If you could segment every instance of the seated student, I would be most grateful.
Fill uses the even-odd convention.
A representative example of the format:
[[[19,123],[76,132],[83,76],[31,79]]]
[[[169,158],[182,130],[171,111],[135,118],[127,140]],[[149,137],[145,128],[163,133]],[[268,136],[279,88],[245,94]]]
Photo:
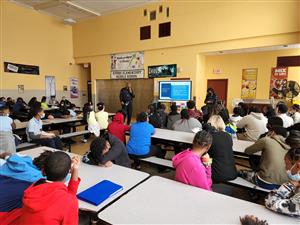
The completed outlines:
[[[159,114],[162,121],[162,124],[161,128],[166,128],[167,126],[167,116],[168,118],[166,111],[165,113],[166,108],[165,104],[161,104],[159,101],[156,105],[157,105],[157,113]]]
[[[265,199],[265,203],[266,207],[278,213],[300,218],[300,148],[293,148],[289,150],[285,157],[285,165],[287,176],[288,174],[289,181],[283,184],[276,190],[271,191]]]
[[[123,142],[121,142],[118,138],[113,135],[106,133],[103,134],[103,135],[94,139],[90,146],[90,151],[85,154],[82,160],[84,162],[93,165],[98,165],[106,167],[111,167],[113,162],[114,163],[118,165],[126,167],[130,167],[130,159],[129,159],[126,147]]]
[[[229,119],[231,123],[235,126],[237,126],[237,123],[242,119],[241,114],[242,114],[242,110],[241,107],[234,107],[233,112],[233,113],[230,117],[230,119]]]
[[[193,142],[193,149],[188,149],[176,155],[172,159],[174,168],[176,169],[175,176],[175,180],[180,182],[204,189],[208,190],[212,190],[211,169],[211,160],[207,153],[212,143],[212,137],[210,133],[205,131],[199,131],[195,136]]]
[[[208,121],[208,123],[205,127],[206,131],[210,132],[213,138],[212,144],[208,152],[209,155],[213,158],[212,167],[212,177],[213,183],[219,183],[235,179],[237,176],[237,171],[235,165],[233,150],[233,142],[231,136],[225,132],[225,124],[220,116],[216,115],[212,115]]]
[[[9,110],[7,106],[2,106],[0,109],[0,153],[5,151],[13,153],[14,152],[16,152],[15,138],[14,138],[12,130],[13,129],[16,127],[14,122],[13,121],[9,116]]]
[[[6,106],[6,98],[4,97],[0,97],[0,107]]]
[[[198,110],[196,109],[196,105],[194,101],[192,100],[191,100],[187,102],[187,107],[188,113],[191,118],[194,118],[198,120],[202,120],[202,113]]]
[[[185,109],[183,109],[180,114],[181,115],[181,119],[175,122],[172,128],[173,128],[173,130],[186,132],[195,133],[202,130],[202,126],[200,122],[196,119],[194,118],[190,118],[190,117],[187,110]]]
[[[151,145],[151,136],[154,134],[155,130],[154,128],[148,121],[147,113],[143,112],[142,112],[137,115],[137,122],[132,125],[130,131],[130,138],[128,143],[127,146],[128,153],[134,158],[146,158],[152,156],[156,156],[160,158],[164,158],[165,157],[165,153],[160,147],[155,145]],[[140,164],[138,160],[135,160],[136,168],[140,170]]]
[[[46,102],[46,96],[43,96],[41,100],[41,109],[42,107],[44,111],[45,110],[49,109],[49,107],[47,103]]]
[[[171,110],[169,114],[168,113],[167,125],[167,129],[172,129],[173,126],[175,122],[181,119],[180,114],[178,112],[178,107],[176,106],[176,102],[174,105],[172,102],[170,109]]]
[[[71,104],[69,108],[68,109],[70,117],[76,117],[77,115],[76,111],[75,111],[76,109],[76,105],[75,104]]]
[[[65,96],[63,96],[61,101],[60,104],[61,106],[62,104],[65,105],[68,109],[70,107],[72,103],[68,100],[67,100]]]
[[[216,103],[218,104],[213,105],[212,112],[210,116],[213,115],[217,115],[221,116],[225,124],[227,124],[228,123],[230,118],[228,110],[224,105],[223,101],[220,100]]]
[[[278,126],[283,127],[283,122],[281,118],[276,116],[272,116],[274,117],[269,117],[268,120],[266,127],[267,127],[268,131],[263,134],[261,134],[259,138],[262,138],[268,135],[270,131],[271,132],[272,132],[272,128],[275,126]]]
[[[266,105],[268,106],[264,106],[262,111],[265,117],[269,119],[271,117],[277,116],[276,115],[276,114],[275,110],[272,105]]]
[[[294,123],[293,118],[287,115],[288,109],[288,107],[283,103],[279,103],[278,105],[277,103],[276,110],[277,116],[281,118],[283,121],[283,126],[286,128],[292,126]]]
[[[41,129],[43,124],[41,119],[44,118],[45,114],[42,108],[35,109],[34,116],[29,122],[28,122],[26,130],[27,137],[29,142],[31,142],[57,149],[62,150],[62,143],[59,137],[54,134],[55,133],[45,132]]]
[[[56,100],[56,96],[54,95],[50,97],[49,104],[51,106],[58,106],[59,104],[60,103]]]
[[[124,122],[124,116],[123,114],[118,112],[119,113],[116,113],[114,117],[112,122],[108,125],[108,132],[116,137],[124,143],[126,143],[126,139],[125,135],[126,131],[128,131],[130,130],[130,126],[125,125]]]
[[[300,123],[300,106],[297,104],[293,104],[293,105],[290,109],[289,113],[293,119],[294,120],[294,124]]]
[[[19,224],[44,224],[59,225],[63,224],[70,225],[78,225],[78,201],[76,195],[80,179],[78,176],[78,169],[80,161],[78,156],[71,158],[65,153],[60,151],[57,151],[47,157],[44,168],[44,172],[47,179],[41,179],[30,186],[24,193],[23,202],[23,206],[21,210],[21,215],[19,220]],[[67,176],[71,170],[71,178],[67,187],[64,183]]]
[[[237,123],[237,128],[242,129],[240,128],[245,128],[245,133],[238,134],[238,138],[242,140],[245,140],[254,141],[258,140],[259,136],[264,133],[267,132],[266,123],[267,125],[267,118],[263,115],[258,107],[254,107],[249,115],[246,116]]]
[[[287,137],[286,142],[289,146],[290,145],[291,148],[300,148],[300,131],[296,130],[293,130],[289,132],[289,136]]]
[[[36,102],[38,102],[36,97],[32,97],[28,103],[28,106],[31,108],[33,108]]]
[[[163,126],[163,119],[159,113],[157,112],[157,108],[156,104],[150,104],[149,106],[148,104],[148,109],[147,111],[149,119],[149,123],[155,128],[162,128]]]
[[[108,125],[108,114],[109,113],[105,112],[105,106],[103,102],[101,102],[97,104],[98,110],[100,110],[96,113],[95,114],[96,119],[99,124],[101,129],[107,129]]]
[[[249,109],[247,104],[243,102],[239,102],[238,104],[239,108],[240,106],[242,110],[241,116],[243,117],[249,114]]]
[[[282,127],[274,126],[271,133],[265,137],[260,139],[250,146],[245,149],[245,153],[249,155],[253,155],[257,152],[261,152],[261,159],[258,165],[251,165],[254,170],[252,171],[244,170],[240,170],[239,173],[240,176],[257,185],[263,188],[271,190],[279,187],[283,183],[287,181],[287,176],[285,171],[284,162],[284,157],[290,147],[285,143],[285,139],[287,135],[286,130]]]

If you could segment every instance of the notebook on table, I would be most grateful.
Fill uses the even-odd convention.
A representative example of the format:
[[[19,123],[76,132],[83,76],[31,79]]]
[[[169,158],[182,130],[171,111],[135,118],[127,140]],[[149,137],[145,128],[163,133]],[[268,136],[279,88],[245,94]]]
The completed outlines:
[[[122,186],[112,182],[108,180],[103,180],[95,185],[78,194],[77,193],[77,198],[81,200],[97,206],[107,199],[124,189],[123,188]]]

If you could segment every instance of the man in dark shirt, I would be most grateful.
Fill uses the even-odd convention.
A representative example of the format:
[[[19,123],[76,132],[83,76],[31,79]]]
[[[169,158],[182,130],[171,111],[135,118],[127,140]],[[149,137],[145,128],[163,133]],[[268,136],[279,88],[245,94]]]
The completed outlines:
[[[126,112],[127,121],[127,125],[130,125],[131,121],[132,114],[133,108],[133,99],[135,96],[131,87],[131,83],[129,82],[127,82],[126,87],[122,88],[120,92],[120,96],[119,96],[122,107],[122,111],[123,110],[125,114]]]

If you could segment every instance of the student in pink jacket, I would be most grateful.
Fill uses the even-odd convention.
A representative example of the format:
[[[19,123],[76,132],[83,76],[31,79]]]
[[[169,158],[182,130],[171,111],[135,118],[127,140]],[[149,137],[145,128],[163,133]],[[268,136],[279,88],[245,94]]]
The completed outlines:
[[[180,182],[208,190],[212,190],[211,188],[212,184],[211,173],[211,164],[212,160],[207,153],[212,143],[212,138],[211,134],[205,131],[199,131],[195,136],[193,142],[193,149],[188,149],[174,156],[172,160],[173,161],[173,165],[176,170],[175,179]]]

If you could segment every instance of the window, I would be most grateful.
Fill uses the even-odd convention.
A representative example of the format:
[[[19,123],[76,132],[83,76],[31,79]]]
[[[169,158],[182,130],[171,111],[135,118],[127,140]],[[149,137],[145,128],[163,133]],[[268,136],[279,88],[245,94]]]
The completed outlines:
[[[151,27],[150,25],[148,26],[140,27],[140,40],[152,39],[151,38]]]
[[[156,20],[156,11],[151,11],[150,14],[150,21],[155,20]]]
[[[171,22],[166,22],[168,23],[163,23],[159,24],[159,37],[166,37],[171,35]]]
[[[159,13],[162,13],[163,11],[163,6],[161,4],[159,7]]]
[[[147,9],[144,9],[143,14],[145,16],[147,16]]]
[[[166,10],[166,16],[169,17],[169,13],[170,13],[169,7],[167,7]]]

